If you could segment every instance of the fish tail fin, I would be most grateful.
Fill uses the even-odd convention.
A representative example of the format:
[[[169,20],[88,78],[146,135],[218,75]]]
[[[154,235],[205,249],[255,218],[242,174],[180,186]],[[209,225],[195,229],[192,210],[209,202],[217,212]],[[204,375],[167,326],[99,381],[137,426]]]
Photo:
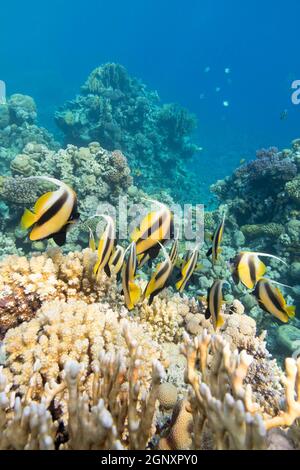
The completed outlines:
[[[34,213],[27,209],[25,209],[24,213],[21,219],[21,227],[24,231],[25,230],[31,227],[36,221],[36,216]]]
[[[294,318],[296,313],[296,307],[294,306],[288,306],[286,310],[287,310],[287,314],[289,318]]]

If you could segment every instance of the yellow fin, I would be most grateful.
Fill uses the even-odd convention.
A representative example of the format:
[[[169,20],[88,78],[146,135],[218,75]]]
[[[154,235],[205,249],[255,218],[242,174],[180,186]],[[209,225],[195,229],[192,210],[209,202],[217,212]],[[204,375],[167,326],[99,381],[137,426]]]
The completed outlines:
[[[219,316],[217,321],[216,326],[217,328],[221,328],[223,325],[225,321],[223,316]]]
[[[285,308],[286,306],[286,302],[281,291],[280,292],[279,288],[275,288],[275,290],[278,296],[278,299],[282,307]]]
[[[141,291],[140,287],[136,285],[133,281],[130,281],[129,283],[130,297],[131,301],[134,306],[139,302],[141,295]]]
[[[38,199],[35,204],[34,208],[34,212],[37,214],[39,214],[43,209],[45,205],[53,195],[53,192],[47,192]]]
[[[294,318],[296,313],[296,307],[294,306],[288,306],[286,309],[288,317],[290,318]]]
[[[243,261],[244,262],[240,262],[238,268],[238,275],[240,280],[248,289],[252,289],[254,286],[254,284],[250,278],[249,269],[247,263]]]
[[[183,278],[177,282],[176,282],[175,286],[176,284],[176,289],[179,291],[181,291],[184,281],[184,278]]]
[[[32,226],[36,221],[36,216],[34,213],[27,209],[25,209],[24,213],[21,219],[21,227],[24,231],[25,230]]]
[[[95,265],[93,270],[94,274],[97,274],[100,264],[100,261],[97,261]]]
[[[135,228],[130,237],[131,241],[135,241],[135,242],[139,239],[140,235],[140,231],[139,228]]]
[[[93,251],[97,250],[96,249],[96,247],[95,240],[91,238],[89,244],[90,249]]]
[[[264,263],[260,260],[259,261],[258,267],[257,271],[258,279],[263,277],[266,272],[266,267]]]

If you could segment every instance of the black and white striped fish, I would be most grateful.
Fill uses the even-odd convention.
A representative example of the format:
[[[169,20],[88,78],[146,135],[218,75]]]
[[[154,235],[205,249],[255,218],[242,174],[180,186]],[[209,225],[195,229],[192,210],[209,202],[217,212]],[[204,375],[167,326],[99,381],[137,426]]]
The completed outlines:
[[[222,289],[225,281],[216,279],[208,290],[207,295],[207,309],[205,313],[205,318],[207,319],[211,318],[215,331],[217,331],[224,323],[224,318],[222,315],[222,307],[224,303],[223,297],[223,293]]]
[[[206,256],[208,257],[212,255],[212,263],[215,264],[221,251],[220,245],[223,237],[225,221],[225,213],[221,222],[214,234],[212,240],[212,247],[207,251]]]
[[[176,282],[176,286],[177,290],[181,293],[185,289],[186,285],[190,279],[194,272],[196,268],[198,263],[199,253],[199,246],[196,246],[194,250],[191,253],[185,260],[183,265],[181,269],[181,276],[180,280]]]
[[[233,279],[236,284],[240,282],[245,285],[249,289],[253,289],[256,284],[258,280],[262,278],[266,272],[266,267],[264,263],[258,257],[268,257],[276,259],[286,265],[285,261],[273,255],[265,253],[253,252],[249,252],[245,251],[238,254],[234,260],[232,260],[232,265],[233,269],[232,274]]]
[[[107,222],[106,227],[100,239],[99,240],[97,254],[98,259],[94,267],[94,274],[97,275],[103,271],[106,267],[112,254],[115,245],[116,237],[115,224],[113,218],[107,215],[100,214],[99,217],[103,217]]]
[[[130,251],[129,252],[127,259],[123,264],[121,278],[122,276],[122,286],[126,307],[127,305],[128,310],[132,310],[139,301],[141,297],[141,290],[139,286],[135,283],[135,279],[137,267],[137,261],[136,246],[135,242],[132,242],[126,251]]]
[[[170,277],[174,268],[177,256],[178,250],[178,242],[176,239],[173,244],[169,255],[165,248],[161,246],[164,253],[165,259],[163,262],[159,263],[145,289],[143,298],[145,299],[149,298],[149,305],[151,305],[155,296],[159,294],[167,285]]]
[[[79,216],[77,208],[77,197],[73,189],[64,183],[54,178],[40,176],[42,177],[32,177],[29,179],[42,179],[59,187],[56,191],[47,192],[39,198],[35,204],[33,211],[26,209],[25,210],[21,220],[21,226],[24,230],[33,226],[29,236],[31,241],[35,241],[53,238],[54,241],[60,246],[64,244],[66,240],[66,233],[68,228],[78,220]]]
[[[295,306],[288,306],[281,292],[278,288],[273,285],[274,282],[264,278],[261,278],[257,283],[253,293],[262,309],[274,316],[283,322],[287,323],[289,319],[295,317]]]

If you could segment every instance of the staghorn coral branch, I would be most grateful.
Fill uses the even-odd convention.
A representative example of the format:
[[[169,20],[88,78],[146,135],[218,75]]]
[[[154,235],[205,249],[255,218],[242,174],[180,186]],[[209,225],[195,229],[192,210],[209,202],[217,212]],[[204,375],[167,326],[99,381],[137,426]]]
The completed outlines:
[[[296,361],[291,358],[287,358],[285,362],[286,376],[284,380],[285,391],[286,399],[286,411],[282,412],[277,416],[273,418],[265,420],[265,426],[268,431],[273,428],[282,426],[283,427],[292,425],[296,419],[300,418],[300,358]]]

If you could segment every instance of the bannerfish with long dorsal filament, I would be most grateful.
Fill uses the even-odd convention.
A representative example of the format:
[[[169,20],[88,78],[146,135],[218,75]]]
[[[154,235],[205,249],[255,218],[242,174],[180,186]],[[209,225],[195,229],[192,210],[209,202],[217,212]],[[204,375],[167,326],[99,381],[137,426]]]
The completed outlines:
[[[126,307],[127,305],[128,310],[132,310],[139,301],[141,297],[141,290],[139,286],[135,284],[135,279],[137,267],[137,263],[136,246],[135,242],[132,242],[127,249],[125,253],[129,250],[129,254],[127,260],[123,264],[121,278],[122,276],[122,286]]]
[[[109,260],[108,264],[105,269],[109,277],[113,274],[118,275],[121,270],[123,265],[125,253],[125,251],[123,247],[119,245],[117,245],[113,251]]]
[[[68,228],[78,220],[79,216],[77,209],[77,197],[75,191],[66,184],[54,178],[41,176],[29,178],[32,180],[40,179],[58,186],[57,190],[48,192],[42,195],[35,203],[33,211],[26,209],[25,210],[21,220],[21,225],[22,229],[26,230],[33,226],[29,236],[31,241],[35,241],[54,238],[53,239],[57,245],[62,246],[66,241],[66,233]]]
[[[212,256],[212,261],[213,265],[215,264],[221,251],[220,245],[222,241],[224,231],[225,219],[225,212],[224,214],[221,222],[217,228],[212,238],[212,247],[207,251],[206,255],[207,257]]]
[[[256,298],[261,308],[281,321],[287,323],[289,319],[295,317],[295,306],[288,306],[280,290],[272,284],[277,284],[286,287],[291,287],[263,278],[258,281],[254,290],[253,294]]]
[[[205,318],[207,319],[211,318],[215,331],[217,331],[224,323],[224,318],[222,315],[222,307],[225,302],[223,298],[223,293],[222,288],[225,281],[216,279],[208,290],[207,295],[207,309],[205,313]]]
[[[160,251],[160,243],[163,244],[168,240],[174,238],[174,224],[173,215],[169,208],[163,204],[156,201],[149,201],[159,205],[160,209],[156,211],[148,213],[141,222],[139,228],[135,229],[131,236],[131,240],[135,242],[137,255],[141,263],[142,259],[145,263],[145,257],[141,257],[139,256],[149,254],[149,259],[155,259]]]
[[[168,254],[165,248],[162,244],[161,247],[164,253],[165,259],[163,262],[159,263],[145,289],[143,298],[145,299],[149,298],[149,305],[151,305],[155,296],[159,294],[168,284],[169,279],[172,273],[174,266],[174,258],[176,254],[176,245],[173,251],[174,245],[177,241],[175,240],[172,247],[170,254]]]
[[[115,245],[116,237],[115,224],[113,218],[108,215],[100,214],[95,217],[101,217],[105,219],[107,223],[104,231],[100,239],[98,244],[97,255],[98,259],[94,267],[94,274],[97,276],[103,269],[108,274],[107,266]]]
[[[240,282],[244,285],[249,289],[253,289],[259,279],[260,279],[265,275],[266,271],[266,267],[264,263],[259,259],[259,256],[264,257],[268,257],[276,259],[286,264],[285,261],[271,254],[255,252],[250,252],[246,251],[238,254],[232,262],[233,269],[232,274],[233,279],[236,284]]]
[[[183,264],[181,270],[181,276],[180,280],[176,282],[176,287],[179,292],[182,293],[191,277],[193,274],[197,266],[199,255],[199,246],[197,245],[193,251],[191,253],[186,259]]]
[[[93,231],[92,230],[90,227],[88,227],[89,231],[89,247],[92,251],[96,251],[96,244]]]

